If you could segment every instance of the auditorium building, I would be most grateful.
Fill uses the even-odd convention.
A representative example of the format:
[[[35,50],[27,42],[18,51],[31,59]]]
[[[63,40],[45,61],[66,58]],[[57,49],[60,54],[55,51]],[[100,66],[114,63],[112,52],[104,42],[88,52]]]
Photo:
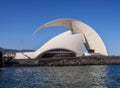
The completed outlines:
[[[59,26],[67,28],[68,30],[60,34],[59,34],[48,41],[40,47],[40,48],[33,52],[17,52],[14,59],[28,59],[45,58],[62,57],[76,57],[90,55],[103,55],[107,56],[108,54],[105,46],[103,41],[96,31],[92,28],[86,24],[80,21],[73,19],[65,18],[63,19],[59,19],[51,21],[47,23],[46,23],[38,28],[35,32],[35,33],[39,32],[39,31],[49,27],[55,26]],[[85,50],[86,48],[86,52]]]

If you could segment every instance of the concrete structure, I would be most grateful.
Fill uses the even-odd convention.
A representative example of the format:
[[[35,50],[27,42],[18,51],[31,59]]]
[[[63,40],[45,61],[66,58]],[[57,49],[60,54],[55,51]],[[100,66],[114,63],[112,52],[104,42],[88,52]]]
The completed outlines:
[[[74,19],[57,19],[59,20],[55,20],[47,23],[43,25],[39,28],[37,28],[39,29],[35,31],[38,32],[40,30],[44,29],[48,27],[55,26],[61,26],[69,29],[73,32],[78,33],[76,34],[80,33],[83,33],[85,40],[84,42],[86,47],[88,51],[93,51],[94,53],[98,53],[104,55],[108,55],[107,51],[102,39],[100,37],[95,31],[94,29],[93,29],[89,26],[84,23]]]
[[[108,55],[106,48],[102,40],[98,34],[90,27],[82,22],[79,21],[74,19],[61,19],[57,20],[49,22],[48,23],[43,25],[39,28],[38,29],[35,33],[45,28],[53,26],[61,26],[69,29],[71,30],[64,33],[58,35],[50,40],[37,50],[34,52],[29,52],[23,53],[25,52],[16,53],[15,59],[33,59],[43,55],[43,53],[47,52],[51,50],[58,49],[63,49],[68,50],[74,53],[75,53],[76,56],[80,56],[84,54],[83,46],[85,45],[86,48],[88,52],[86,55],[94,55],[99,54],[104,55]],[[74,34],[71,33],[75,32],[74,33]]]
[[[39,58],[41,54],[41,56],[46,52],[51,50],[60,49],[67,50],[72,52],[75,53],[76,56],[80,56],[83,55],[84,51],[83,53],[83,35],[81,34],[77,34],[73,35],[71,31],[66,31],[68,32],[65,32],[61,34],[58,35],[47,42],[41,47],[37,50],[34,52],[24,52],[16,53],[15,59],[29,59],[27,58],[31,59],[36,58],[39,56]]]

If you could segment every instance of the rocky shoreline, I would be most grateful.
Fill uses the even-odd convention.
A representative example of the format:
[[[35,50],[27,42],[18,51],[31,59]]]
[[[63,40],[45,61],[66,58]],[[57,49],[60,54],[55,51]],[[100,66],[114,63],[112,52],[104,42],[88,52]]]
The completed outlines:
[[[73,66],[88,65],[111,65],[120,64],[120,56],[84,56],[80,57],[63,57],[59,58],[61,57],[57,58],[45,58],[29,59],[19,59],[17,60],[13,59],[14,64],[12,65],[27,66]]]

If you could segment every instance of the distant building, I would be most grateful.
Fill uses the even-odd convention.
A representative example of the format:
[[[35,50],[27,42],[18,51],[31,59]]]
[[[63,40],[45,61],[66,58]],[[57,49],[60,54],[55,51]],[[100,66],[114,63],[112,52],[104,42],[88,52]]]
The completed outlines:
[[[56,36],[47,42],[41,47],[37,50],[33,52],[22,52],[16,53],[15,59],[34,59],[39,57],[40,58],[48,57],[61,56],[76,56],[76,57],[84,55],[99,55],[97,54],[104,55],[108,55],[106,48],[102,40],[98,34],[89,26],[85,24],[84,23],[74,19],[61,19],[53,21],[47,23],[47,24],[42,25],[36,32],[37,32],[48,27],[55,26],[61,26],[70,29],[70,31],[67,31]],[[83,47],[85,46],[87,53],[85,53]]]

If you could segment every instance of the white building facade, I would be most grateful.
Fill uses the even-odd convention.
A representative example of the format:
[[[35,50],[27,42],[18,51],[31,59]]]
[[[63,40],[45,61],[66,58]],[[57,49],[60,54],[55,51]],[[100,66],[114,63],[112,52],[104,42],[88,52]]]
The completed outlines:
[[[84,23],[74,19],[57,19],[59,20],[55,20],[47,23],[43,25],[39,28],[37,29],[35,33],[39,31],[48,27],[55,26],[61,26],[69,29],[69,31],[67,31],[56,36],[44,44],[44,45],[34,52],[24,52],[16,53],[15,59],[34,59],[46,52],[51,50],[58,49],[63,49],[68,50],[75,53],[76,57],[84,55],[94,55],[99,54],[104,55],[108,55],[107,51],[102,39],[101,38],[94,29],[93,29],[89,26],[85,24]],[[86,50],[88,51],[87,54],[83,54],[85,53],[83,48],[85,45]],[[71,33],[74,32],[75,34]]]

